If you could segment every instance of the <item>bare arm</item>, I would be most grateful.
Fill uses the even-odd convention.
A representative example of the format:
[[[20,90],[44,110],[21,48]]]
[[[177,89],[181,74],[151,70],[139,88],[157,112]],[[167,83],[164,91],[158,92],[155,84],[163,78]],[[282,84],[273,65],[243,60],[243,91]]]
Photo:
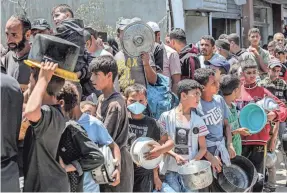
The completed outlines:
[[[121,155],[119,147],[115,142],[111,143],[109,146],[111,149],[113,153],[114,159],[118,161],[120,164],[121,162]],[[121,171],[121,167],[119,163],[119,168],[118,166],[119,171]]]
[[[178,82],[181,80],[181,74],[176,74],[172,75],[171,79],[172,77],[172,92],[176,93],[177,91]]]
[[[194,158],[196,161],[201,160],[204,155],[205,155],[207,150],[205,136],[200,136],[198,141],[199,145],[199,150],[197,154]]]
[[[155,84],[157,80],[157,76],[156,71],[154,71],[152,67],[151,67],[149,63],[150,57],[148,53],[143,53],[142,55],[142,59],[145,72],[148,83],[153,84]]]
[[[267,68],[268,64],[265,64],[263,58],[259,55],[255,55],[259,63],[259,65],[262,71],[266,73],[268,72],[268,66]]]
[[[33,122],[38,122],[41,118],[42,114],[41,113],[41,108],[44,95],[46,91],[47,86],[51,79],[55,70],[58,66],[58,64],[55,64],[51,62],[42,62],[41,65],[42,66],[40,71],[38,80],[30,97],[28,100],[25,110],[24,116],[30,121]]]

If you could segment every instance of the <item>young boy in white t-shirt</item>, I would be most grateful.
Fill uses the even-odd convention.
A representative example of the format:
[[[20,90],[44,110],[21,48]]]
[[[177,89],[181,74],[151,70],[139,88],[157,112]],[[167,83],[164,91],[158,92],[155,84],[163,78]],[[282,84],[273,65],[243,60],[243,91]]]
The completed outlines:
[[[197,115],[192,109],[196,108],[200,100],[202,87],[197,81],[186,79],[179,82],[178,85],[177,94],[180,101],[179,105],[170,111],[166,112],[162,114],[159,120],[162,125],[166,130],[175,143],[175,148],[167,153],[170,154],[165,157],[163,164],[161,168],[161,174],[165,174],[165,178],[164,183],[171,187],[174,191],[179,192],[186,192],[195,191],[185,188],[180,175],[177,173],[178,169],[178,164],[182,164],[190,160],[199,160],[205,155],[206,151],[206,145],[205,136],[209,133],[207,128],[202,118]],[[163,183],[163,188],[165,186]]]

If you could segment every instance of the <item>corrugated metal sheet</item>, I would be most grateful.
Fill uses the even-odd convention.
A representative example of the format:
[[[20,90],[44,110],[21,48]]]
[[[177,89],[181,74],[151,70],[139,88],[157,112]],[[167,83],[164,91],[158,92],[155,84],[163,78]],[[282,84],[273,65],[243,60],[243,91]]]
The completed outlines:
[[[241,18],[242,10],[242,6],[237,5],[234,0],[228,0],[227,3],[227,12],[214,12],[212,13],[212,17],[217,18],[222,18],[235,19],[239,19]]]
[[[283,4],[287,3],[287,0],[263,0],[263,1],[274,4]]]

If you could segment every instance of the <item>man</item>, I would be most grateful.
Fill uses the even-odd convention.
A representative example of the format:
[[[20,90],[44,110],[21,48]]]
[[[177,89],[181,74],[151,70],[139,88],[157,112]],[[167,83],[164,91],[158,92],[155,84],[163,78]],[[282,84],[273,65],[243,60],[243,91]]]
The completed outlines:
[[[201,56],[199,56],[199,60],[200,62],[201,68],[205,68],[204,60],[205,61],[213,60],[217,58],[219,59],[226,60],[224,57],[217,53],[214,53],[215,45],[215,41],[213,37],[209,35],[205,35],[207,36],[203,36],[200,41],[200,46]]]
[[[97,40],[99,40],[98,33],[98,32],[91,27],[85,27],[85,30],[89,33],[91,37],[86,43],[86,47],[88,51],[91,55],[95,57],[104,55],[108,55],[112,56],[112,54],[107,51],[101,46],[100,47]]]
[[[19,85],[15,79],[5,73],[5,69],[1,66],[1,79],[0,83],[1,93],[1,192],[20,192],[19,181],[19,169],[17,161],[18,153],[17,141],[19,134],[22,116],[22,110],[23,96]]]
[[[42,18],[38,18],[40,19],[36,19],[33,21],[31,30],[32,32],[32,36],[35,37],[37,33],[38,34],[44,34],[51,35],[52,33],[51,27],[50,26],[47,21],[48,20],[46,20]]]
[[[268,51],[264,50],[260,47],[260,43],[261,37],[260,32],[258,28],[253,28],[249,30],[248,34],[248,38],[250,42],[250,47],[246,50],[251,53],[252,59],[256,61],[259,71],[260,78],[263,79],[267,76],[268,68],[268,64],[270,57]]]
[[[20,85],[22,91],[27,90],[29,81],[30,73],[30,68],[24,64],[24,60],[28,58],[28,55],[30,50],[30,46],[29,41],[31,33],[31,24],[29,20],[26,16],[22,15],[14,15],[7,21],[5,29],[6,36],[8,48],[10,51],[2,58],[3,62],[3,65],[6,70],[7,74],[11,76],[17,80]]]
[[[280,33],[276,33],[273,38],[273,41],[277,42],[279,46],[284,47],[285,41],[284,34]]]
[[[272,41],[268,43],[268,47],[267,48],[270,55],[270,57],[274,58],[275,56],[275,55],[274,51],[277,44],[276,41]]]
[[[186,36],[185,31],[179,28],[177,28],[170,32],[170,44],[172,48],[178,52],[181,64],[181,79],[193,79],[194,77],[194,71],[199,68],[200,68],[200,64],[198,58],[197,59],[198,49],[192,44],[187,44]]]
[[[229,37],[227,38],[230,44],[230,52],[232,53],[232,57],[228,62],[232,65],[240,60],[243,60],[249,56],[249,53],[244,49],[240,47],[240,36],[235,33],[233,33],[227,36]]]
[[[226,59],[230,59],[229,51],[230,49],[230,42],[229,44],[228,40],[224,39],[219,39],[215,41],[215,45],[216,47],[217,53],[224,57]]]
[[[171,80],[171,88],[174,93],[176,93],[177,85],[178,83],[181,79],[181,66],[179,56],[177,52],[175,50],[168,46],[164,44],[160,41],[160,29],[158,25],[154,22],[148,22],[147,24],[152,28],[155,33],[156,38],[155,41],[156,45],[157,45],[154,52],[155,63],[157,66],[159,62],[161,59],[163,63],[162,70],[162,74],[170,78]],[[160,58],[158,57],[161,56]]]
[[[120,90],[123,91],[129,86],[135,83],[141,84],[145,86],[146,87],[148,83],[152,84],[152,85],[156,83],[157,81],[157,76],[156,71],[152,68],[156,66],[155,65],[150,55],[150,53],[144,53],[139,57],[131,57],[122,51],[119,51],[114,57],[117,63],[118,67],[118,76],[119,80]],[[123,38],[123,31],[127,25],[128,25],[141,20],[142,19],[136,18],[132,18],[134,19],[125,19],[121,20],[121,21],[117,27],[117,35],[119,39]]]

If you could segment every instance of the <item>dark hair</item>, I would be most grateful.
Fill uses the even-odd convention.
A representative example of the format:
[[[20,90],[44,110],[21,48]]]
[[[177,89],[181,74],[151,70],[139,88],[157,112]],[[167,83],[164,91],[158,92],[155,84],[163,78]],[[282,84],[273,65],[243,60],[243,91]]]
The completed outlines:
[[[258,66],[257,68],[257,63],[252,59],[247,59],[239,61],[239,65],[241,66],[242,70],[242,72],[249,68],[256,68],[257,70]]]
[[[70,112],[79,102],[79,97],[77,89],[75,85],[70,82],[66,81],[64,85],[60,91],[56,96],[57,100],[63,100],[65,102],[64,109],[66,112]]]
[[[234,63],[231,67],[229,73],[229,74],[235,76],[233,75],[238,76],[239,76],[240,64],[238,63]]]
[[[169,35],[170,39],[174,39],[180,42],[185,44],[187,43],[186,39],[186,35],[184,30],[180,28],[176,28],[172,30]]]
[[[74,14],[71,7],[69,5],[65,4],[60,4],[56,6],[52,9],[52,16],[56,10],[57,9],[59,9],[60,12],[63,13],[69,12],[71,15],[73,19],[74,15]]]
[[[277,43],[276,41],[270,41],[268,44],[268,48],[270,47],[274,47],[278,44]]]
[[[201,39],[208,40],[211,42],[212,48],[215,44],[215,40],[212,36],[208,35],[204,35],[206,36],[202,36]]]
[[[237,45],[241,44],[240,43],[240,39],[239,35],[235,34],[237,33],[234,33],[230,34],[227,38],[230,43],[232,41]]]
[[[146,97],[147,97],[147,93],[146,89],[143,85],[139,84],[136,84],[132,85],[126,88],[124,92],[125,97],[128,98],[130,94],[134,92],[144,94],[145,96]]]
[[[99,38],[98,37],[98,32],[94,29],[91,27],[85,27],[84,29],[89,32],[92,36],[94,36],[95,39]]]
[[[29,30],[31,30],[31,24],[30,20],[24,15],[20,14],[18,15],[14,15],[10,17],[18,20],[21,22],[23,30],[23,35],[25,35],[25,33]]]
[[[113,56],[114,56],[118,53],[119,49],[119,48],[118,44],[114,38],[109,37],[108,39],[108,43],[111,48],[112,48],[113,52]]]
[[[218,39],[226,39],[227,40],[228,39],[228,35],[226,34],[221,34]]]
[[[113,80],[114,81],[118,74],[118,68],[117,64],[115,60],[112,56],[100,56],[93,59],[90,64],[89,69],[92,73],[101,72],[102,72],[106,75],[110,72],[112,72],[113,76],[112,78]]]
[[[197,69],[195,72],[194,76],[194,80],[198,82],[200,84],[204,86],[206,86],[207,82],[208,84],[209,78],[210,76],[214,76],[215,74],[214,70],[209,68],[199,68],[201,69]]]
[[[185,93],[188,94],[188,92],[195,89],[199,89],[202,90],[203,88],[197,81],[189,79],[185,79],[178,82],[177,93],[177,95],[180,101],[181,97],[181,93]]]
[[[274,53],[283,53],[284,55],[285,51],[284,47],[277,45],[276,46],[274,50]]]
[[[239,80],[238,76],[233,75],[229,74],[230,75],[225,75],[221,77],[220,84],[220,89],[222,93],[224,96],[231,95],[235,89],[239,87],[240,83],[240,78]]]
[[[49,83],[48,84],[46,91],[48,95],[53,96],[57,96],[58,92],[59,93],[63,86],[65,82],[65,79],[61,78],[57,76],[52,76],[52,77]],[[38,81],[38,77],[40,70],[39,68],[35,67],[33,68],[31,68],[31,73],[36,82]]]
[[[249,36],[253,33],[258,33],[260,36],[260,30],[257,28],[251,28],[248,32],[248,36]]]

